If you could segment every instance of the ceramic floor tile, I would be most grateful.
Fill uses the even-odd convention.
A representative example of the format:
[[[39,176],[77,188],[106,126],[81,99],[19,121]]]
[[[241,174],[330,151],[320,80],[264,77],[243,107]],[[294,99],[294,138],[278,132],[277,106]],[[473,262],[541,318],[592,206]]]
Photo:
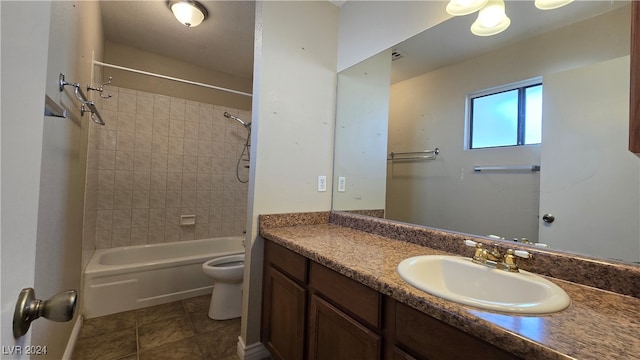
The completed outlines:
[[[164,304],[150,307],[137,310],[137,314],[138,326],[145,324],[159,321],[164,320],[175,317],[184,316],[185,313],[183,304],[180,301]]]
[[[170,303],[138,310],[85,320],[72,360],[108,360],[189,359],[238,360],[236,347],[240,330],[240,319],[218,321],[209,319],[207,315],[210,301],[210,295],[205,295]]]
[[[126,312],[85,320],[84,320],[79,338],[84,338],[91,337],[123,329],[135,328],[136,324],[135,311]]]
[[[197,342],[203,353],[205,359],[238,359],[237,354],[237,343],[240,332],[239,325],[236,332],[234,331],[230,333],[215,331],[196,335]]]
[[[135,355],[137,350],[136,339],[136,331],[134,327],[131,329],[126,329],[87,338],[79,339],[76,345],[73,357],[74,360],[111,360],[120,359],[129,355]]]
[[[164,359],[171,360],[189,360],[202,359],[202,353],[194,336],[174,342],[166,343],[158,347],[147,350],[142,350],[140,353],[139,360],[160,360]]]
[[[204,295],[183,300],[186,311],[190,313],[200,311],[205,309],[208,311],[210,303],[211,298],[211,294],[207,295]]]
[[[174,317],[146,324],[139,325],[138,330],[138,336],[139,346],[141,350],[148,349],[160,346],[164,344],[173,342],[191,337],[195,334],[192,328],[191,324],[186,315],[179,317]]]
[[[228,320],[213,320],[208,317],[208,309],[204,310],[201,310],[197,312],[189,313],[188,315],[190,319],[196,333],[200,333],[209,332],[213,331],[223,333],[234,332],[237,327],[237,333],[236,338],[240,332],[239,328],[240,324],[240,318]]]

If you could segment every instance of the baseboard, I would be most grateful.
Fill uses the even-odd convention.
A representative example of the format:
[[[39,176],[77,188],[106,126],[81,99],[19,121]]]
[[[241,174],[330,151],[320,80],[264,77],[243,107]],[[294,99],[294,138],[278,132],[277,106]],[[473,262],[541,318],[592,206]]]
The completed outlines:
[[[238,337],[237,349],[237,353],[238,357],[242,360],[257,360],[270,359],[271,357],[270,353],[266,348],[261,342],[257,342],[248,346],[246,346],[242,337]]]
[[[69,360],[72,358],[73,352],[81,330],[83,321],[83,315],[79,315],[77,318],[71,333],[64,352],[62,358],[64,360]]]

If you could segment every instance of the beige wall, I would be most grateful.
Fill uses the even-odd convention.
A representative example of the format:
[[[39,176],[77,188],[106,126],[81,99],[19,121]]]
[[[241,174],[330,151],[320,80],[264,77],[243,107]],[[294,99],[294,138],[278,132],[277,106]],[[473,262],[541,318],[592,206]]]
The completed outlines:
[[[197,66],[170,58],[147,52],[131,47],[107,41],[105,45],[105,51],[104,62],[111,64],[207,84],[248,93],[252,93],[252,80]],[[219,105],[245,110],[251,110],[251,97],[202,87],[111,68],[103,68],[103,78],[113,77],[113,85],[120,87],[197,101],[203,103]]]
[[[629,5],[608,14],[575,24],[564,30],[557,30],[470,60],[433,71],[393,85],[391,91],[389,129],[389,151],[411,151],[439,147],[442,154],[434,161],[407,164],[393,163],[388,170],[387,195],[387,215],[394,219],[477,234],[497,234],[508,238],[517,237],[537,238],[539,173],[495,174],[479,174],[472,171],[473,165],[504,165],[537,164],[539,160],[539,146],[528,146],[519,148],[464,150],[465,120],[465,98],[469,92],[549,74],[625,55],[629,53]]]
[[[253,127],[251,174],[253,180],[249,190],[249,240],[245,263],[243,310],[241,337],[246,345],[253,345],[259,341],[262,276],[262,252],[263,242],[257,233],[257,216],[261,214],[308,211],[329,211],[331,206],[331,186],[324,192],[317,192],[317,176],[324,175],[331,179],[332,168],[336,75],[338,8],[326,1],[292,2],[266,2],[256,3],[256,40],[254,84],[255,96],[253,106]]]

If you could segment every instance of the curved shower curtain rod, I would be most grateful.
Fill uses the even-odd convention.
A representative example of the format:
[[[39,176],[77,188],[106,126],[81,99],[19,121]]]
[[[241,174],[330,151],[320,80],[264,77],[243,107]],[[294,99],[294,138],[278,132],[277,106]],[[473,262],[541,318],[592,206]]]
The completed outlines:
[[[145,71],[116,65],[110,64],[95,60],[93,60],[93,64],[102,66],[141,74],[160,78],[189,84],[232,93],[240,95],[247,96],[251,97],[253,94],[244,92],[212,85],[179,78],[164,75]]]

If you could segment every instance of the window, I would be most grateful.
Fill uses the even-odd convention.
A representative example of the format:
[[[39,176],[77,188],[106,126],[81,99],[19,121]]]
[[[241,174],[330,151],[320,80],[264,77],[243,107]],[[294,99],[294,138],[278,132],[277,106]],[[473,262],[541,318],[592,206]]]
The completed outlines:
[[[542,107],[542,87],[541,78],[535,79],[473,93],[468,96],[469,106],[469,139],[468,148],[472,149],[537,144],[541,143]]]

